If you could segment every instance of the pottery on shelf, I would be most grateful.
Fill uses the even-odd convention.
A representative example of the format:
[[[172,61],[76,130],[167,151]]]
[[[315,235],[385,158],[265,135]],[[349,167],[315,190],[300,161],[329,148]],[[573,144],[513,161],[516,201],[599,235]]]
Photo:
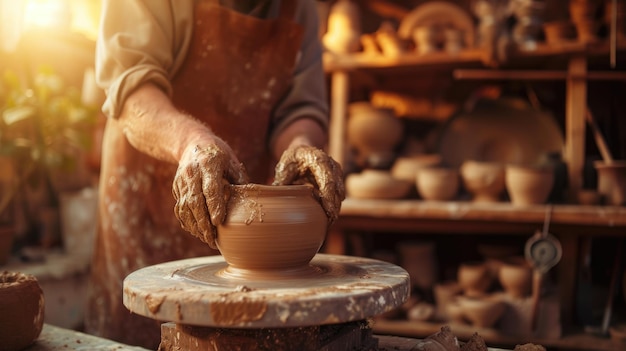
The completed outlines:
[[[469,160],[462,163],[460,169],[460,173],[465,189],[472,194],[474,202],[483,202],[487,203],[500,201],[501,197],[505,190],[505,168],[502,163],[494,162],[485,162]]]
[[[457,281],[443,281],[435,284],[433,288],[433,294],[436,306],[437,313],[442,319],[446,319],[451,318],[447,310],[447,306],[454,302],[456,297],[461,294],[463,290],[460,285]]]
[[[409,274],[412,286],[418,288],[422,291],[431,291],[437,280],[439,272],[438,268],[436,246],[434,242],[426,241],[422,242],[418,241],[403,241],[398,244],[397,248],[401,261],[401,265]]]
[[[493,277],[487,264],[482,261],[467,261],[460,264],[457,271],[457,280],[462,289],[465,296],[474,297],[485,295],[493,283]]]
[[[327,23],[327,31],[322,38],[325,49],[333,53],[339,54],[343,54],[355,52],[360,49],[361,31],[360,12],[357,4],[349,0],[341,0],[334,3],[329,12]]]
[[[506,188],[512,204],[517,205],[524,206],[536,204],[543,204],[547,201],[554,184],[554,172],[553,168],[545,166],[536,166],[532,165],[528,166],[511,164],[506,166],[505,179]]]
[[[532,288],[533,269],[523,256],[515,256],[502,261],[498,274],[498,278],[501,285],[506,293],[514,298],[524,298],[530,295]]]
[[[597,187],[598,191],[605,199],[606,204],[610,205],[621,206],[626,205],[626,161],[612,161],[610,163],[599,161],[594,164],[597,174]]]
[[[506,309],[506,305],[504,301],[502,301],[494,296],[486,295],[478,297],[460,296],[457,298],[464,317],[466,319],[475,327],[480,328],[492,328],[502,316]]]
[[[352,198],[369,199],[396,199],[403,198],[407,196],[413,184],[405,180],[394,178],[390,172],[386,170],[366,169],[359,173],[352,173],[346,176],[345,185],[347,195]]]
[[[419,154],[421,155],[405,156],[401,156],[396,158],[390,170],[392,174],[395,178],[405,180],[414,184],[416,178],[416,174],[419,169],[439,165],[441,162],[441,157],[437,154]]]
[[[255,184],[229,185],[230,195],[225,222],[218,226],[216,243],[219,250],[228,264],[228,268],[232,274],[254,274],[258,272],[278,273],[307,268],[310,261],[318,252],[326,236],[328,224],[326,215],[320,204],[313,196],[312,187],[305,185],[297,185],[275,186]]]
[[[446,201],[454,199],[457,195],[460,187],[460,178],[458,169],[444,166],[432,166],[430,167],[420,168],[416,173],[415,184],[418,192],[421,197],[426,200],[441,201]]]
[[[21,350],[32,344],[39,336],[43,328],[45,307],[43,291],[39,285],[37,280],[34,276],[21,273],[4,271],[0,273],[0,350],[14,351]]]
[[[390,165],[395,157],[395,148],[402,141],[404,130],[404,126],[401,120],[394,115],[392,109],[378,108],[374,107],[370,102],[363,101],[350,104],[349,109],[349,116],[346,127],[347,141],[358,153],[357,158],[363,167],[381,168],[385,166]]]

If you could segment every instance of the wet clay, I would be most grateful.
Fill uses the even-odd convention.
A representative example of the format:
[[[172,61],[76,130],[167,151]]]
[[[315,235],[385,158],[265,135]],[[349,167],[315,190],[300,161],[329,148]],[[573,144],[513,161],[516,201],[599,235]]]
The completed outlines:
[[[0,350],[5,351],[21,350],[34,342],[38,337],[43,329],[44,317],[44,299],[43,292],[34,276],[15,272],[3,271],[0,276]]]

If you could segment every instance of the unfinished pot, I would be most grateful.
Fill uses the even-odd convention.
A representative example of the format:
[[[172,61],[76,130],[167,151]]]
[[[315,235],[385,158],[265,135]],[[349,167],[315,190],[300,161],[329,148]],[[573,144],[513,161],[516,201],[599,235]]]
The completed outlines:
[[[505,178],[506,187],[512,204],[517,205],[524,206],[536,204],[544,204],[547,200],[554,184],[554,172],[553,168],[546,166],[522,165],[515,165],[511,164],[506,167]]]
[[[499,281],[505,292],[514,298],[521,299],[530,295],[532,287],[533,269],[523,257],[510,257],[502,262],[499,269],[498,276]]]
[[[4,271],[0,275],[0,350],[5,351],[14,351],[21,350],[32,344],[39,336],[43,328],[44,318],[44,297],[43,292],[34,276],[21,273]]]
[[[360,173],[351,173],[346,178],[345,184],[347,195],[352,198],[369,199],[396,199],[406,197],[409,193],[413,184],[405,180],[395,178],[388,170],[365,169]]]
[[[326,214],[314,197],[310,186],[299,185],[276,186],[253,184],[245,185],[230,185],[230,196],[227,215],[223,224],[219,226],[216,241],[219,250],[228,264],[228,273],[236,275],[280,275],[292,271],[306,270],[311,260],[318,252],[325,238],[328,225]]]
[[[494,162],[485,162],[469,160],[463,163],[460,168],[461,179],[466,190],[472,194],[472,201],[482,203],[491,203],[499,201],[505,189],[505,168],[502,163]]]
[[[356,149],[358,161],[363,167],[369,167],[380,168],[390,166],[395,156],[395,148],[401,142],[404,131],[404,126],[401,120],[395,116],[391,109],[380,108],[374,107],[371,103],[364,101],[352,103],[349,107],[349,117],[347,123],[347,139],[349,144]]]
[[[610,205],[621,206],[626,205],[626,161],[613,161],[609,163],[599,161],[594,164],[597,172],[598,179],[597,189],[598,187],[598,192],[604,196],[606,204]]]
[[[482,328],[492,328],[502,316],[506,309],[506,304],[493,296],[485,295],[486,296],[479,297],[459,296],[458,301],[464,317],[466,319],[475,327]]]
[[[485,295],[493,282],[493,277],[488,265],[484,262],[480,261],[468,261],[460,264],[457,273],[457,280],[463,291],[465,296],[474,297]]]
[[[441,201],[446,201],[454,199],[458,193],[460,185],[460,180],[458,168],[451,168],[443,166],[434,166],[419,169],[416,173],[416,186],[419,194],[424,200]]]

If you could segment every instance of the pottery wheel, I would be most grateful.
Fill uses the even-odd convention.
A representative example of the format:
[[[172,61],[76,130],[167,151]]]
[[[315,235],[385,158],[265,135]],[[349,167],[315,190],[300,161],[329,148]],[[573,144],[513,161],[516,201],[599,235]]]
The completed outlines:
[[[123,297],[125,306],[132,312],[157,320],[197,326],[241,328],[274,328],[337,324],[365,319],[396,308],[408,299],[410,292],[409,274],[402,268],[382,261],[366,258],[324,254],[317,254],[304,271],[296,274],[287,274],[282,278],[259,274],[257,279],[251,275],[230,274],[228,267],[222,256],[212,256],[180,260],[150,266],[131,273],[124,281]]]

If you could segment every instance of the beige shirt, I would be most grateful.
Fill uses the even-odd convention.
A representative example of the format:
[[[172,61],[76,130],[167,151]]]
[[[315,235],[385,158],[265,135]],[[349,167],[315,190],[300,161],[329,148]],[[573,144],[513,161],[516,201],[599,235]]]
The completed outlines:
[[[149,81],[161,87],[167,94],[172,95],[171,81],[183,63],[190,43],[193,24],[193,16],[196,0],[104,0],[103,5],[102,17],[96,52],[96,72],[98,85],[104,89],[107,97],[102,109],[107,116],[115,118],[119,115],[127,96],[143,83]],[[303,117],[312,118],[327,129],[328,119],[327,95],[321,58],[322,49],[319,42],[317,10],[313,0],[293,0],[297,2],[295,21],[303,26],[305,31],[303,40],[296,64],[293,86],[274,111],[274,128],[271,132],[270,144],[283,128],[294,120]],[[272,1],[264,18],[276,18],[279,11],[279,1]]]

